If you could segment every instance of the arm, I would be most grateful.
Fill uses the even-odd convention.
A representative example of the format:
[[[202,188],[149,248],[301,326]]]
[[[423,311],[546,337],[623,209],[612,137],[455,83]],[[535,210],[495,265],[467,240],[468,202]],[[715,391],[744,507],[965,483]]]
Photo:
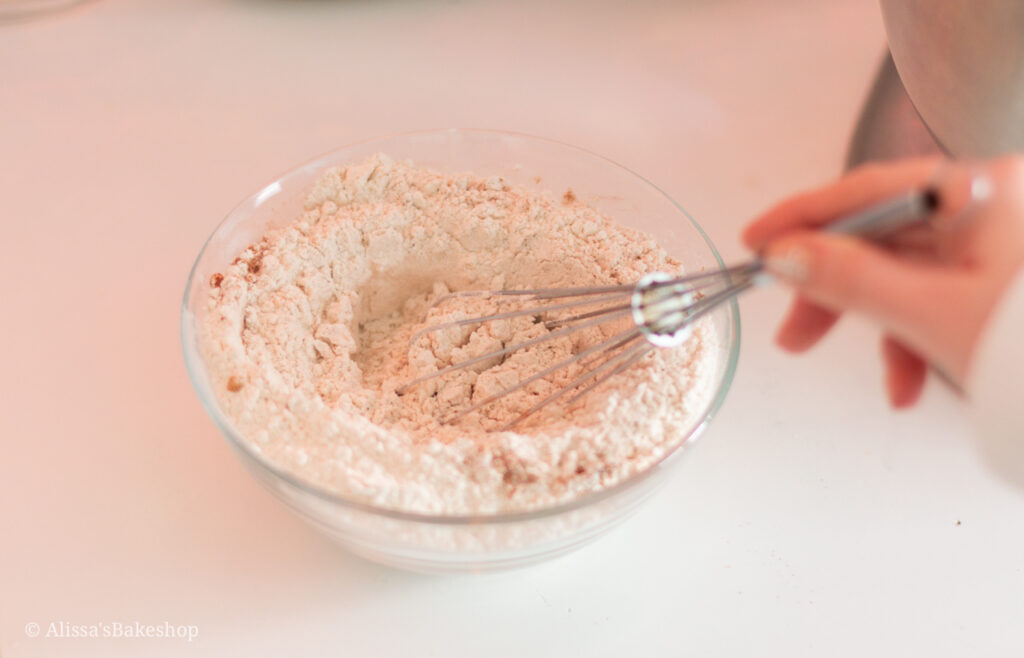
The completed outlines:
[[[1003,296],[983,332],[977,347],[971,371],[968,375],[966,391],[971,403],[971,414],[978,432],[978,442],[982,453],[991,468],[1012,481],[1024,485],[1024,384],[1021,377],[1024,372],[1024,269],[1022,269]]]

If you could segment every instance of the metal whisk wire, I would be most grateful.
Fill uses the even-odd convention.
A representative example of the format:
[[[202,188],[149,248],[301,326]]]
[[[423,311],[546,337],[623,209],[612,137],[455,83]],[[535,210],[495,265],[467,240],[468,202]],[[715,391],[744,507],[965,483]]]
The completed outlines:
[[[748,262],[717,270],[687,275],[649,274],[634,284],[581,287],[491,291],[481,290],[453,292],[437,300],[431,308],[462,298],[491,298],[501,301],[531,302],[527,307],[433,325],[413,334],[410,346],[432,332],[522,317],[540,317],[594,306],[598,308],[543,320],[547,333],[480,355],[468,358],[412,380],[396,389],[396,394],[403,395],[422,383],[475,365],[632,316],[633,325],[470,405],[441,422],[450,423],[531,385],[580,363],[584,370],[570,381],[534,404],[498,430],[507,430],[573,391],[565,405],[570,406],[599,385],[637,363],[656,348],[676,346],[685,341],[697,321],[728,300],[770,278],[763,270],[763,262],[757,258]],[[902,228],[927,218],[938,207],[938,195],[933,188],[910,192],[867,208],[829,226],[826,231],[880,239]]]
[[[642,314],[642,321],[533,374],[502,390],[470,405],[441,422],[451,423],[504,397],[579,363],[591,367],[529,408],[499,430],[508,429],[573,391],[577,392],[565,402],[568,407],[602,383],[636,363],[660,344],[654,341],[668,337],[676,344],[684,340],[691,324],[722,302],[750,287],[754,275],[760,271],[760,263],[748,263],[734,267],[686,276],[648,275],[638,284],[588,287],[490,291],[463,291],[449,294],[437,300],[432,309],[460,298],[475,297],[512,298],[533,303],[528,307],[433,325],[419,331],[410,338],[410,345],[429,334],[455,328],[527,316],[541,316],[551,313],[602,304],[601,308],[544,321],[548,333],[460,361],[407,382],[395,391],[401,396],[426,381],[547,342],[633,315]]]

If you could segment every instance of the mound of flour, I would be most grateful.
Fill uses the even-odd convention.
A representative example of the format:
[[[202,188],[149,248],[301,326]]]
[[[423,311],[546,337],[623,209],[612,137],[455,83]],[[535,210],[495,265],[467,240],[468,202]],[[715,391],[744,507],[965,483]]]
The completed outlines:
[[[459,297],[432,308],[448,291],[630,283],[653,270],[678,270],[680,266],[641,233],[616,225],[568,193],[558,200],[506,184],[502,179],[439,174],[377,155],[356,166],[328,170],[310,192],[302,216],[283,228],[272,230],[211,279],[206,313],[200,317],[201,348],[219,404],[241,434],[273,461],[307,481],[361,501],[406,511],[458,514],[536,509],[606,487],[643,469],[686,438],[710,401],[718,349],[711,326],[702,321],[682,347],[656,351],[567,409],[557,403],[509,431],[495,431],[577,374],[578,365],[446,425],[441,422],[470,405],[623,329],[625,322],[566,336],[423,383],[398,396],[400,385],[450,364],[552,331],[538,315],[481,325],[448,329],[409,340],[423,327],[505,309],[499,301]]]

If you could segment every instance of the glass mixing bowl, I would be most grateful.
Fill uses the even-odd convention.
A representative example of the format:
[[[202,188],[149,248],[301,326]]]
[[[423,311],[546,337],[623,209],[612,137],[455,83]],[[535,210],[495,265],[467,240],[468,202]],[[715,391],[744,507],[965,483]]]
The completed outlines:
[[[353,552],[377,562],[422,571],[471,571],[518,566],[562,554],[589,542],[625,518],[665,480],[720,407],[731,382],[738,357],[740,327],[737,303],[724,304],[709,316],[719,344],[709,402],[681,442],[650,467],[614,485],[565,503],[527,512],[459,516],[419,514],[376,507],[327,490],[300,479],[271,462],[231,425],[214,396],[197,342],[197,322],[204,312],[208,280],[269,228],[289,223],[299,216],[304,199],[320,173],[331,166],[355,164],[377,152],[446,173],[470,172],[483,176],[498,175],[515,184],[559,194],[571,187],[576,196],[620,223],[646,232],[690,271],[723,267],[719,254],[699,225],[658,187],[620,165],[582,149],[544,139],[511,133],[452,129],[372,139],[341,148],[290,171],[241,203],[220,223],[201,250],[187,281],[182,312],[182,337],[186,367],[202,403],[235,452],[256,478],[304,519]]]

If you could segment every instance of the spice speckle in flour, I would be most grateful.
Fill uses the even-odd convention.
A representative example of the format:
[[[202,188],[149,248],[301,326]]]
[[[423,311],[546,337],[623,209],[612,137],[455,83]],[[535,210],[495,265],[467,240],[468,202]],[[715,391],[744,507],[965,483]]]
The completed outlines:
[[[462,410],[629,326],[615,323],[556,338],[417,385],[401,396],[395,390],[419,376],[554,331],[541,317],[529,316],[417,335],[426,326],[496,312],[502,302],[463,296],[431,306],[451,291],[632,283],[651,270],[677,271],[681,268],[644,234],[617,225],[569,192],[555,199],[509,184],[500,178],[441,174],[377,155],[360,164],[326,171],[310,192],[302,215],[286,226],[271,230],[209,281],[207,309],[200,319],[200,345],[220,407],[241,435],[273,462],[307,481],[359,501],[410,512],[460,514],[528,510],[563,502],[611,485],[646,468],[687,437],[706,410],[712,391],[719,349],[709,320],[700,321],[682,347],[655,351],[568,408],[555,404],[510,431],[497,430],[581,372],[576,365],[446,424]]]

